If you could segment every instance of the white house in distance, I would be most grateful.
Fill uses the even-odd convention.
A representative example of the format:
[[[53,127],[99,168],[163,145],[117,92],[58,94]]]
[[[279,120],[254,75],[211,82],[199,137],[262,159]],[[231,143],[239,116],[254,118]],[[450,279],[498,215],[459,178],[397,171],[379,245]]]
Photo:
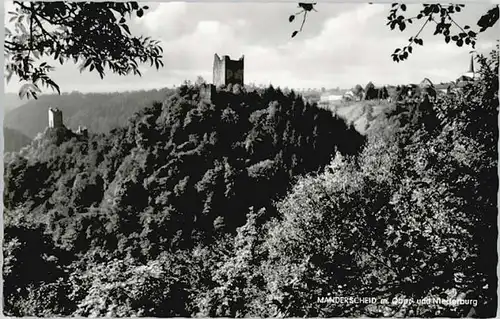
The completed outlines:
[[[341,97],[345,100],[351,101],[356,99],[356,97],[353,91],[351,90],[348,91]]]
[[[320,103],[328,103],[341,100],[342,99],[342,95],[329,94],[325,94],[325,95],[320,96]]]

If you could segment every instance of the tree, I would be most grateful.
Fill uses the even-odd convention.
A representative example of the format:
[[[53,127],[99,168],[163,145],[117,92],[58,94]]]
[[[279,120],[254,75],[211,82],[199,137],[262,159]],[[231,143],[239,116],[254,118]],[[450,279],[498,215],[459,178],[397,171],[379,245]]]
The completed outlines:
[[[91,72],[96,70],[103,79],[106,68],[119,75],[141,75],[138,64],[149,62],[157,68],[164,65],[161,60],[163,51],[158,41],[142,36],[132,36],[127,23],[134,13],[140,19],[149,6],[141,6],[136,2],[28,2],[14,1],[15,11],[9,12],[10,17],[9,22],[14,24],[13,30],[5,27],[5,44],[4,48],[6,77],[8,82],[15,74],[23,84],[19,93],[20,97],[37,98],[37,94],[41,92],[41,85],[60,92],[60,87],[47,75],[55,69],[47,61],[54,60],[62,65],[71,59],[76,63],[80,62],[80,71],[87,69]]]
[[[365,99],[367,100],[376,99],[378,96],[378,90],[377,90],[372,82],[370,82],[366,85],[365,90]]]
[[[86,265],[73,271],[70,276],[69,281],[72,287],[70,294],[71,298],[77,302],[76,309],[73,315],[82,316],[111,316],[115,317],[142,316],[157,316],[162,317],[187,316],[184,303],[187,298],[186,283],[182,281],[187,278],[185,266],[180,263],[171,256],[164,254],[156,259],[143,264],[131,258],[127,258],[96,263],[90,266]]]
[[[473,305],[419,304],[415,302],[405,305],[392,304],[387,307],[372,305],[327,303],[319,305],[315,298],[323,296],[370,296],[392,300],[396,297],[417,301],[426,298],[463,299],[478,299],[476,310],[479,317],[488,317],[496,314],[496,269],[495,254],[497,208],[496,204],[497,178],[493,173],[497,168],[496,140],[499,131],[495,121],[498,115],[498,53],[489,67],[483,66],[483,80],[459,93],[460,97],[438,100],[435,105],[446,121],[431,129],[424,127],[431,113],[424,114],[416,107],[408,111],[409,116],[418,119],[408,126],[394,127],[385,123],[377,134],[372,133],[368,144],[358,158],[348,158],[337,155],[323,174],[300,178],[290,193],[278,205],[280,216],[270,225],[264,246],[268,249],[269,256],[264,275],[269,288],[268,296],[281,316],[325,317],[370,316],[446,316],[453,317],[466,315]],[[487,262],[485,256],[492,256],[493,260]]]
[[[362,98],[363,93],[364,91],[361,85],[359,84],[358,84],[354,87],[353,92],[356,97]]]
[[[387,90],[386,86],[384,86],[378,90],[378,99],[387,99],[389,96],[388,90]]]
[[[206,84],[206,80],[201,76],[197,76],[197,78],[195,84],[195,85],[200,86],[204,84]]]
[[[409,44],[401,48],[397,48],[391,56],[394,62],[405,61],[413,51],[414,45],[423,45],[423,39],[418,37],[430,21],[436,24],[434,35],[441,34],[447,44],[452,40],[458,46],[469,45],[474,48],[479,34],[494,26],[497,22],[499,18],[499,5],[495,6],[482,15],[477,22],[478,30],[474,31],[470,26],[466,25],[461,26],[453,18],[454,14],[461,12],[465,6],[464,4],[451,4],[447,5],[439,4],[422,4],[422,8],[416,16],[410,17],[404,17],[407,8],[406,4],[393,3],[389,13],[387,25],[393,30],[397,27],[402,33],[406,28],[406,23],[412,24],[415,21],[423,21],[422,25],[417,34],[409,38]],[[316,3],[298,3],[303,10],[289,17],[289,23],[294,22],[295,16],[303,14],[303,19],[300,29],[292,33],[293,38],[303,29],[308,13],[315,10]]]
[[[213,288],[205,293],[200,294],[196,302],[200,311],[198,315],[214,317],[224,316],[233,317],[259,316],[264,312],[266,295],[262,290],[263,279],[259,266],[262,262],[262,230],[256,219],[265,214],[265,209],[256,212],[250,207],[246,223],[242,226],[238,228],[236,236],[234,237],[233,248],[229,256],[224,256],[224,261],[214,270],[212,279],[214,283]]]

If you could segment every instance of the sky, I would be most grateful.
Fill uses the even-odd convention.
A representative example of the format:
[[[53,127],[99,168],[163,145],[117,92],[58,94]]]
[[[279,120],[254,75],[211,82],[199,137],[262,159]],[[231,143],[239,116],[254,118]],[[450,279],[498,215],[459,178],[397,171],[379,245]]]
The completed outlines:
[[[227,55],[234,59],[245,56],[245,83],[251,83],[293,88],[350,88],[358,84],[365,86],[370,80],[376,85],[418,83],[426,76],[436,83],[454,80],[468,69],[471,47],[460,48],[453,44],[446,44],[441,36],[433,36],[434,27],[430,25],[421,35],[425,45],[416,47],[407,61],[396,63],[392,61],[391,54],[396,48],[406,46],[409,37],[415,35],[419,28],[419,23],[411,24],[403,33],[398,30],[391,31],[386,24],[391,4],[345,3],[320,2],[316,7],[317,11],[310,14],[302,32],[292,39],[291,33],[300,27],[300,18],[289,24],[288,16],[300,11],[296,2],[248,2],[238,3],[216,2],[209,3],[193,2],[148,2],[149,9],[143,17],[132,19],[131,30],[133,34],[150,36],[161,41],[161,45],[164,50],[164,67],[158,70],[148,64],[140,66],[144,76],[119,76],[108,73],[102,81],[97,73],[79,72],[78,67],[72,63],[62,66],[57,63],[57,69],[51,75],[63,92],[79,91],[84,92],[102,92],[153,89],[182,84],[184,80],[195,81],[198,75],[211,82],[214,54]],[[475,26],[477,21],[492,5],[485,3],[468,5],[456,18],[457,23]],[[486,53],[492,50],[500,34],[498,22],[496,28],[480,34],[476,48],[477,52]],[[21,84],[15,78],[5,85],[6,92],[17,92]],[[407,14],[418,11],[422,4],[408,4]],[[12,2],[5,2],[5,13],[12,8]]]

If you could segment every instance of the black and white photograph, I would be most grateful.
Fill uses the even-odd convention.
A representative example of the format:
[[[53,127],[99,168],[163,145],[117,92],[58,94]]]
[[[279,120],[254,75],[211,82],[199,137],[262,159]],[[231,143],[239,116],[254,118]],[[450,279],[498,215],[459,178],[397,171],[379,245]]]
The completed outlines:
[[[499,5],[490,1],[412,3],[325,1],[199,1],[168,2],[86,1],[2,1],[4,91],[1,96],[3,127],[3,194],[2,313],[7,317],[292,318],[372,317],[451,318],[489,318],[497,316],[499,53],[500,48]]]

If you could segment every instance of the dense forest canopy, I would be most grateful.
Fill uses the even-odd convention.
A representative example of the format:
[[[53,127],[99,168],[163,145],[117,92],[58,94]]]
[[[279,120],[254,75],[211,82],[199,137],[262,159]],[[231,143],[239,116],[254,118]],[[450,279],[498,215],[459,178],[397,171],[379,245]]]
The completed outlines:
[[[191,250],[200,245],[206,247],[231,234],[246,222],[246,214],[252,210],[265,210],[264,221],[277,213],[273,203],[284,196],[297,175],[320,170],[330,161],[335,150],[347,155],[359,153],[365,138],[330,112],[305,103],[302,97],[292,92],[285,94],[271,87],[258,91],[247,92],[238,85],[221,90],[208,102],[200,98],[200,87],[184,85],[163,103],[157,103],[136,113],[125,127],[112,130],[109,134],[92,134],[88,137],[75,134],[66,128],[48,129],[19,153],[6,158],[4,203],[5,207],[6,246],[14,266],[22,264],[26,267],[78,267],[62,277],[50,278],[15,279],[27,269],[14,270],[6,273],[7,283],[5,289],[9,313],[22,314],[30,299],[35,307],[43,307],[30,298],[52,284],[64,289],[53,280],[68,282],[67,275],[90,271],[88,260],[97,253],[104,266],[115,258],[133,258],[134,262],[147,263],[163,256]],[[44,255],[53,256],[52,261],[23,260],[23,251],[34,249],[31,244],[47,243]],[[72,304],[71,313],[86,315],[90,313],[79,308],[86,301],[76,298]],[[16,229],[25,229],[22,233],[27,238],[18,238]],[[22,296],[13,293],[19,288]],[[61,300],[52,300],[57,306]]]
[[[318,302],[318,298],[330,295],[366,295],[381,298],[463,298],[477,301],[473,309],[483,317],[496,314],[496,255],[497,179],[498,51],[489,58],[480,57],[481,78],[454,95],[396,104],[375,119],[364,138],[329,112],[308,104],[293,92],[286,94],[272,87],[248,93],[238,85],[219,90],[209,103],[200,94],[200,86],[183,86],[163,103],[157,103],[135,114],[126,127],[84,137],[63,129],[48,129],[21,153],[5,158],[5,204],[4,279],[5,312],[11,315],[154,316],[349,316],[353,315],[460,316],[470,313],[473,305],[376,305],[356,304],[344,305]]]

